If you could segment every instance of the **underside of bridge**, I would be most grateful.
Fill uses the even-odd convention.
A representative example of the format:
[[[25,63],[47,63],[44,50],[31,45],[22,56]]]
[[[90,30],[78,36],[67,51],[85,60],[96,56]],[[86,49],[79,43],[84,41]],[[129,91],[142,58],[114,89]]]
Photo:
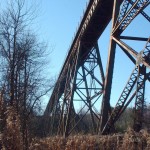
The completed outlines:
[[[62,135],[65,137],[69,136],[70,134],[82,132],[82,133],[107,134],[113,132],[116,122],[131,102],[134,100],[134,122],[133,126],[134,130],[138,132],[142,128],[143,116],[143,110],[145,97],[145,86],[150,82],[150,74],[149,70],[150,64],[150,41],[149,34],[142,38],[139,33],[144,29],[150,34],[150,29],[144,26],[144,22],[139,31],[135,31],[137,36],[134,36],[126,31],[135,19],[139,16],[148,23],[150,23],[150,17],[146,10],[150,11],[150,0],[90,0],[84,15],[69,51],[58,78],[48,104],[44,114],[45,118],[45,131],[51,135]],[[116,51],[116,47],[119,47],[124,53],[134,66],[130,76],[118,99],[114,101],[115,105],[113,110],[110,105],[112,86]],[[107,55],[107,62],[106,69],[104,69],[101,53],[101,49],[99,49],[98,41],[110,22],[111,22],[111,32],[108,52],[106,51],[105,55]],[[138,42],[145,42],[144,46],[139,52],[131,46]],[[130,47],[127,41],[132,41]],[[87,119],[90,119],[90,125]]]

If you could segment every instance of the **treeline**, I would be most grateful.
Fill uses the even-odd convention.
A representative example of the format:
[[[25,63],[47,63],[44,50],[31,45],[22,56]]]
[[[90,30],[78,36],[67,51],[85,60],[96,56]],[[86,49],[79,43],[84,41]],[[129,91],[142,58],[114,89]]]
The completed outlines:
[[[117,122],[116,122],[115,126],[116,132],[124,133],[127,129],[129,127],[133,128],[134,118],[134,108],[128,107],[125,111],[121,116]],[[145,106],[147,105],[144,106],[143,115],[143,121],[142,119],[143,127],[141,128],[148,130],[146,131],[150,131],[150,105]]]
[[[120,117],[116,122],[111,130],[111,134],[116,133],[120,133],[122,134],[126,132],[129,127],[132,128],[133,128],[134,122],[134,111],[135,113],[134,108],[130,107],[127,107]],[[46,136],[54,136],[58,134],[59,120],[60,115],[58,113],[57,115],[58,117],[53,118],[53,116],[50,116],[46,118],[42,118],[38,117],[36,118],[41,120],[41,122],[38,127],[40,132],[37,132],[39,137],[43,135]],[[82,118],[83,115],[84,117],[81,123],[78,123],[78,124],[72,133],[73,135],[78,134],[89,134],[89,133],[93,135],[97,134],[99,132],[99,128],[98,127],[100,122],[97,120],[95,123],[97,128],[93,128],[91,116],[88,112],[85,116],[85,112],[79,113],[81,114],[76,115],[76,119],[78,118]],[[147,130],[149,133],[150,129],[150,108],[149,104],[147,107],[145,104],[143,112],[142,129],[143,129]],[[43,127],[43,123],[42,125],[43,119],[45,119],[47,124],[45,124],[47,125],[43,128],[46,129],[41,131],[40,128],[42,129]],[[96,114],[99,115],[101,114]],[[96,120],[96,118],[94,119]]]

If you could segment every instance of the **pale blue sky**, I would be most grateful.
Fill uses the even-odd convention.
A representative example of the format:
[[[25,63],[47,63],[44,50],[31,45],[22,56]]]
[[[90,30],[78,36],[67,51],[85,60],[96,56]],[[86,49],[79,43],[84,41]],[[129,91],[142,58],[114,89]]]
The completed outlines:
[[[71,44],[72,39],[80,21],[83,15],[83,11],[86,7],[86,3],[89,0],[39,0],[41,1],[36,0],[32,0],[37,8],[37,16],[38,16],[33,25],[32,25],[39,36],[41,40],[47,41],[49,45],[49,50],[52,51],[49,59],[50,61],[49,69],[51,73],[47,75],[58,75],[62,66],[67,52]],[[113,83],[112,87],[113,87],[111,99],[111,103],[115,104],[129,77],[134,67],[134,66],[121,50],[117,48],[116,58],[114,72]],[[122,35],[134,36],[150,37],[149,23],[140,15],[133,21],[129,27]],[[108,27],[99,40],[99,46],[102,57],[104,68],[104,73],[106,69],[107,59],[107,55],[109,44],[109,40],[111,28],[111,22]],[[127,42],[132,46],[138,51],[142,50],[146,42],[139,43]],[[146,98],[150,98],[150,92],[148,91],[150,87],[150,82],[147,87],[146,94]],[[5,0],[1,0],[1,5],[4,6]],[[146,10],[147,14],[150,14],[150,10],[149,8]],[[133,102],[131,105],[134,106]],[[26,0],[29,2],[31,0]]]
[[[52,45],[53,50],[51,54],[51,65],[52,73],[53,75],[58,74],[63,63],[67,52],[71,43],[77,28],[81,18],[83,14],[83,11],[86,5],[86,0],[76,0],[72,1],[66,0],[59,1],[61,0],[42,0],[40,8],[42,12],[43,13],[39,14],[38,21],[40,28],[41,35],[43,39],[48,41],[49,43],[50,49]]]

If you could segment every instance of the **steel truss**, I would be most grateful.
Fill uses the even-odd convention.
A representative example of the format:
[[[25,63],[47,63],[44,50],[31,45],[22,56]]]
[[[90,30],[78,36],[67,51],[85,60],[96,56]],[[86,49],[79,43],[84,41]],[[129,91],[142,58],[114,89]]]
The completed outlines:
[[[53,109],[51,112],[51,118],[50,120],[51,124],[50,133],[51,135],[56,134],[65,136],[65,137],[74,132],[83,132],[81,131],[96,133],[98,129],[98,124],[100,120],[100,118],[96,106],[95,108],[95,104],[103,93],[104,73],[100,55],[98,44],[95,44],[84,61],[82,62],[80,57],[80,53],[84,48],[83,44],[80,44],[76,53],[73,54],[70,62],[68,62],[67,73],[66,77],[65,75],[66,81],[64,91],[61,97],[57,97],[59,94],[56,94],[56,99],[57,99],[56,104],[55,103]],[[84,118],[88,115],[90,118],[93,126],[89,127],[84,120]],[[75,105],[76,101],[78,102],[82,102],[84,103],[77,111]],[[99,76],[101,76],[101,79],[98,79]],[[59,88],[57,88],[59,93]],[[96,70],[96,75],[95,73]]]
[[[64,67],[55,87],[55,91],[52,96],[53,98],[49,103],[47,108],[45,112],[50,115],[51,133],[62,135],[65,137],[73,133],[84,131],[85,133],[87,132],[103,134],[108,134],[114,131],[115,124],[118,119],[128,106],[135,97],[134,119],[134,123],[133,127],[135,131],[139,131],[142,127],[143,115],[144,100],[145,90],[145,85],[146,81],[150,81],[150,74],[147,68],[150,68],[150,37],[142,37],[124,36],[123,34],[124,32],[135,18],[140,14],[141,14],[146,21],[150,23],[150,18],[145,9],[150,5],[150,0],[123,0],[125,1],[114,0],[112,15],[112,27],[109,47],[107,64],[106,69],[106,73],[104,73],[100,53],[97,42],[91,47],[91,43],[94,41],[89,41],[90,37],[89,35],[93,33],[97,29],[89,30],[93,32],[88,32],[88,41],[85,41],[86,37],[82,36],[87,29],[88,31],[88,23],[91,27],[90,21],[95,13],[95,11],[101,2],[107,9],[106,1],[97,1],[95,0],[96,4],[92,10],[92,14],[88,13],[86,13],[88,20],[85,25],[83,23],[83,27],[86,26],[85,30],[80,35],[72,50],[66,60]],[[112,83],[116,49],[117,45],[122,50],[129,59],[135,66],[113,110],[111,110],[110,103],[110,99]],[[125,42],[125,40],[139,41],[147,41],[145,48],[140,52],[139,52]],[[97,111],[96,102],[102,100],[101,108],[101,112]],[[77,110],[76,106],[76,102],[81,102],[84,104]],[[90,120],[91,124],[89,125],[86,121],[86,116],[90,116]],[[106,11],[102,11],[102,14],[107,12]],[[88,14],[91,14],[89,19]],[[102,25],[103,29],[106,26]],[[136,87],[135,92],[134,89],[135,85]]]
[[[112,128],[113,128],[115,122],[119,119],[120,115],[124,112],[125,108],[127,107],[134,97],[135,96],[136,96],[135,107],[135,112],[134,127],[135,131],[139,131],[140,130],[142,126],[143,114],[144,100],[145,82],[149,77],[147,73],[146,75],[146,68],[144,65],[140,66],[139,62],[140,63],[143,61],[142,65],[145,60],[145,63],[148,67],[150,63],[150,39],[148,39],[147,43],[144,49],[139,54],[136,66],[131,74],[131,75],[118,101],[109,118],[102,132],[104,134],[110,133]],[[135,84],[136,83],[137,83],[137,87],[136,90],[127,103],[127,100]]]
[[[139,84],[144,82],[138,82],[140,79],[144,76],[143,74],[141,78],[141,75],[138,70],[138,66],[137,68],[136,66],[128,81],[114,109],[110,115],[109,114],[108,106],[110,105],[109,103],[110,99],[113,70],[114,66],[115,54],[116,45],[118,45],[125,53],[134,64],[136,63],[135,57],[136,59],[138,56],[138,52],[136,51],[120,39],[133,40],[141,41],[145,41],[149,38],[135,37],[125,36],[121,36],[121,35],[134,19],[140,13],[150,22],[149,17],[144,11],[145,8],[150,4],[150,0],[124,0],[121,6],[122,7],[119,7],[120,5],[119,1],[115,0],[114,3],[114,9],[112,19],[113,24],[111,37],[108,61],[106,75],[105,84],[104,88],[105,90],[103,98],[103,102],[102,117],[100,130],[99,132],[103,134],[107,134],[110,133],[110,132],[113,127],[115,122],[117,121],[121,114],[124,109],[124,104],[125,106],[126,108],[129,103],[128,101],[126,105],[125,105],[125,101],[126,102],[129,95],[136,82],[137,82],[137,91],[135,92],[139,93],[139,89],[141,92],[141,94],[133,94],[134,96],[131,96],[130,101],[131,103],[131,98],[132,100],[135,95],[138,95],[135,97],[139,97],[140,95],[144,95],[144,85],[139,87],[138,86]],[[142,61],[143,65],[148,66],[149,66],[149,61],[145,61],[146,60]],[[140,98],[136,98],[136,102],[135,107],[137,107],[138,100],[142,98],[140,96]],[[143,107],[144,106],[139,107],[142,109]],[[146,58],[149,56],[145,56]],[[140,90],[142,88],[143,90]]]

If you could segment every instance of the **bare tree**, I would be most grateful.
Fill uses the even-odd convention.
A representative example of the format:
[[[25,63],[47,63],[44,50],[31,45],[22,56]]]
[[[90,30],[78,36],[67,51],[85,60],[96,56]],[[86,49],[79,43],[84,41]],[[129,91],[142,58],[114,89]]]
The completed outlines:
[[[0,12],[0,63],[1,63],[0,67],[1,72],[0,73],[1,83],[0,87],[4,89],[5,92],[3,93],[5,102],[10,105],[16,108],[17,113],[21,116],[22,128],[24,143],[28,146],[27,135],[27,122],[29,119],[31,114],[33,114],[39,107],[42,97],[49,92],[52,87],[52,80],[45,79],[44,74],[44,67],[46,64],[47,48],[46,43],[40,42],[30,28],[29,23],[33,18],[34,14],[31,11],[31,9],[25,11],[25,0],[12,0],[8,5],[7,9]]]

